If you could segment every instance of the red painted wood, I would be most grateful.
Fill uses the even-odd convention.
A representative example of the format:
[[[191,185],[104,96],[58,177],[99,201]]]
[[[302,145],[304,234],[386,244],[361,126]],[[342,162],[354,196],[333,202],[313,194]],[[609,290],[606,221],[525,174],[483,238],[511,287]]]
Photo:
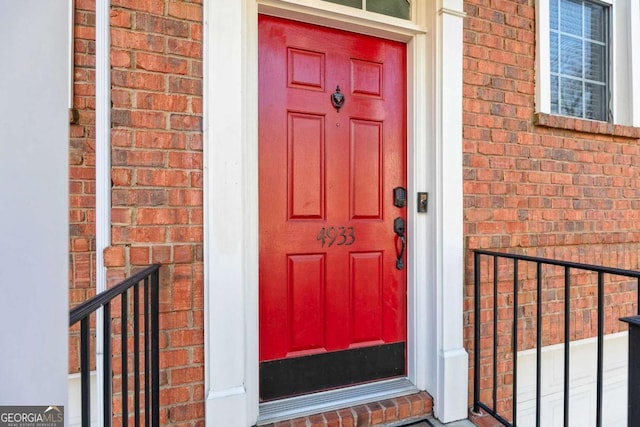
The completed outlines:
[[[404,342],[406,338],[406,270],[396,270],[396,240],[392,222],[399,215],[406,219],[406,209],[393,206],[393,187],[406,186],[406,48],[404,44],[260,15],[259,22],[259,215],[260,261],[259,306],[260,360],[265,361],[385,343]],[[339,112],[332,106],[330,97],[338,85],[347,99]],[[323,245],[317,234],[332,229]]]

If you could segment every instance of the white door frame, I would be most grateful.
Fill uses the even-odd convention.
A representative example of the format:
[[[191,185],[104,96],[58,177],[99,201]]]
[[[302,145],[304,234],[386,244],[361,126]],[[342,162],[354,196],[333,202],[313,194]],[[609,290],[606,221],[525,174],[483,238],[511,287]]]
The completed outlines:
[[[468,359],[463,342],[462,131],[462,0],[439,0],[435,2],[414,2],[417,24],[367,13],[317,0],[205,0],[204,79],[205,114],[204,120],[205,368],[206,424],[244,427],[255,424],[259,413],[258,390],[258,127],[257,13],[263,13],[408,42],[408,211],[410,249],[408,255],[408,340],[409,380],[419,389],[428,391],[434,398],[436,417],[446,422],[467,417]],[[418,190],[430,192],[429,213],[416,214],[415,194]]]

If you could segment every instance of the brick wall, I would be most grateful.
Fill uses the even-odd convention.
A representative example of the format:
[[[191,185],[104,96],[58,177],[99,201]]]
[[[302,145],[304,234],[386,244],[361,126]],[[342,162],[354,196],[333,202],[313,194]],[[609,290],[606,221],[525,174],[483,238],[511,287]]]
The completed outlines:
[[[95,0],[76,0],[74,18],[74,38],[73,103],[70,121],[69,170],[69,281],[69,301],[71,308],[86,300],[95,294],[96,266],[95,250],[96,246],[95,237],[95,46]],[[79,372],[79,324],[70,331],[69,350],[69,373]],[[94,360],[90,366],[94,367]]]
[[[95,113],[95,5],[93,0],[77,0],[75,4],[74,53],[74,62],[73,101],[74,117],[70,125],[69,173],[70,177],[70,214],[69,218],[70,224],[70,290],[69,299],[72,306],[84,301],[95,293]]]
[[[199,425],[204,421],[203,242],[202,139],[202,0],[111,0],[111,7],[111,151],[112,173],[111,246],[105,250],[108,286],[114,285],[138,269],[153,263],[161,263],[160,305],[161,425]],[[74,106],[78,112],[78,120],[71,126],[71,246],[71,304],[77,304],[95,292],[95,128],[95,0],[76,0]],[[77,369],[75,343],[71,340],[71,372]],[[119,399],[116,395],[114,411],[118,413]],[[113,390],[120,390],[116,380]],[[114,352],[120,347],[115,340]]]
[[[465,4],[463,133],[464,145],[464,221],[466,260],[465,334],[466,346],[473,353],[473,249],[480,248],[628,269],[640,269],[640,156],[640,129],[535,113],[535,8],[532,0],[499,0],[495,1],[467,0]],[[584,275],[576,278],[572,288],[571,340],[592,337],[596,334],[595,280]],[[564,301],[561,272],[549,271],[543,294],[543,346],[563,341]],[[617,321],[618,317],[636,313],[637,284],[617,279],[605,289],[605,333],[626,329]],[[535,341],[535,298],[531,281],[534,272],[521,272],[520,286],[525,290],[519,302],[526,302],[518,314],[519,334],[518,350],[530,349]],[[501,292],[498,301],[503,310],[499,330],[501,336],[498,350],[502,374],[512,367],[511,338],[513,293],[508,290],[512,284],[500,283]],[[509,398],[511,378],[504,374],[498,379],[505,392],[499,391],[499,397]],[[483,328],[483,349],[492,341],[491,328]],[[487,372],[489,359],[483,359],[482,372]],[[494,301],[485,299],[482,307],[490,307]],[[508,274],[509,266],[501,268]]]
[[[161,425],[194,425],[204,420],[203,243],[202,141],[202,1],[146,0],[113,0],[111,16],[112,112],[112,247],[105,252],[109,282],[119,281],[137,267],[157,262],[162,264],[160,297],[161,363]]]

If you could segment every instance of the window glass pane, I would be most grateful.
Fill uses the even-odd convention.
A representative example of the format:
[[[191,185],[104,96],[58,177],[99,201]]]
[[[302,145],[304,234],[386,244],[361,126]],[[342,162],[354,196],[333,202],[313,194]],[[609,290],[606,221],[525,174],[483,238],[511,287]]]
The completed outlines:
[[[585,83],[585,117],[589,119],[607,121],[607,107],[605,87],[604,85],[591,83]]]
[[[560,0],[550,0],[550,28],[553,30],[557,30],[559,29],[558,24],[558,1]]]
[[[550,64],[550,105],[551,113],[604,121],[610,119],[610,94],[608,78],[610,66],[609,61],[610,49],[608,33],[610,15],[608,6],[596,1],[584,0],[549,0],[550,10],[549,56]]]
[[[550,71],[553,73],[559,73],[559,56],[558,37],[558,33],[550,33]]]
[[[560,71],[562,74],[576,77],[583,77],[582,68],[582,43],[580,39],[574,37],[562,35],[560,38]]]
[[[559,80],[557,76],[551,76],[550,80],[551,88],[551,114],[559,114],[559,91],[558,86]]]
[[[366,4],[368,11],[379,13],[404,19],[410,19],[410,6],[408,0],[367,0]]]
[[[560,114],[565,115],[579,117],[583,117],[583,90],[582,83],[580,80],[565,78],[560,78]]]
[[[585,49],[585,79],[594,80],[605,83],[606,77],[606,55],[605,46],[600,44],[586,42],[584,43]]]
[[[329,2],[357,8],[362,9],[362,0],[323,0]]]
[[[561,0],[560,9],[560,31],[579,36],[582,36],[582,1],[576,0]]]
[[[585,2],[584,29],[584,37],[601,42],[605,42],[606,36],[606,32],[605,9],[603,5]]]

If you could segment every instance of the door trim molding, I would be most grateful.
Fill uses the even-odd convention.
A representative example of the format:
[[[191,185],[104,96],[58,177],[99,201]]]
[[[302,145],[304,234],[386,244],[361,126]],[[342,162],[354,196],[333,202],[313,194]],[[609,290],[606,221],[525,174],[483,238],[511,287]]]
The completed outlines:
[[[204,3],[204,192],[205,406],[206,426],[248,426],[257,423],[260,411],[258,396],[258,175],[258,124],[257,15],[259,10],[308,22],[340,25],[342,29],[408,42],[408,164],[408,214],[411,244],[408,255],[408,379],[418,390],[426,390],[434,396],[436,416],[446,422],[467,417],[467,355],[463,347],[463,326],[462,146],[462,2],[451,0],[414,3],[419,10],[416,25],[393,26],[389,20],[374,22],[343,14],[331,7],[329,11],[314,9],[313,4],[331,5],[317,0],[306,0],[302,11],[287,1],[269,0],[261,7],[256,0],[209,0]],[[431,205],[427,214],[417,214],[413,195],[418,191],[430,191]]]

